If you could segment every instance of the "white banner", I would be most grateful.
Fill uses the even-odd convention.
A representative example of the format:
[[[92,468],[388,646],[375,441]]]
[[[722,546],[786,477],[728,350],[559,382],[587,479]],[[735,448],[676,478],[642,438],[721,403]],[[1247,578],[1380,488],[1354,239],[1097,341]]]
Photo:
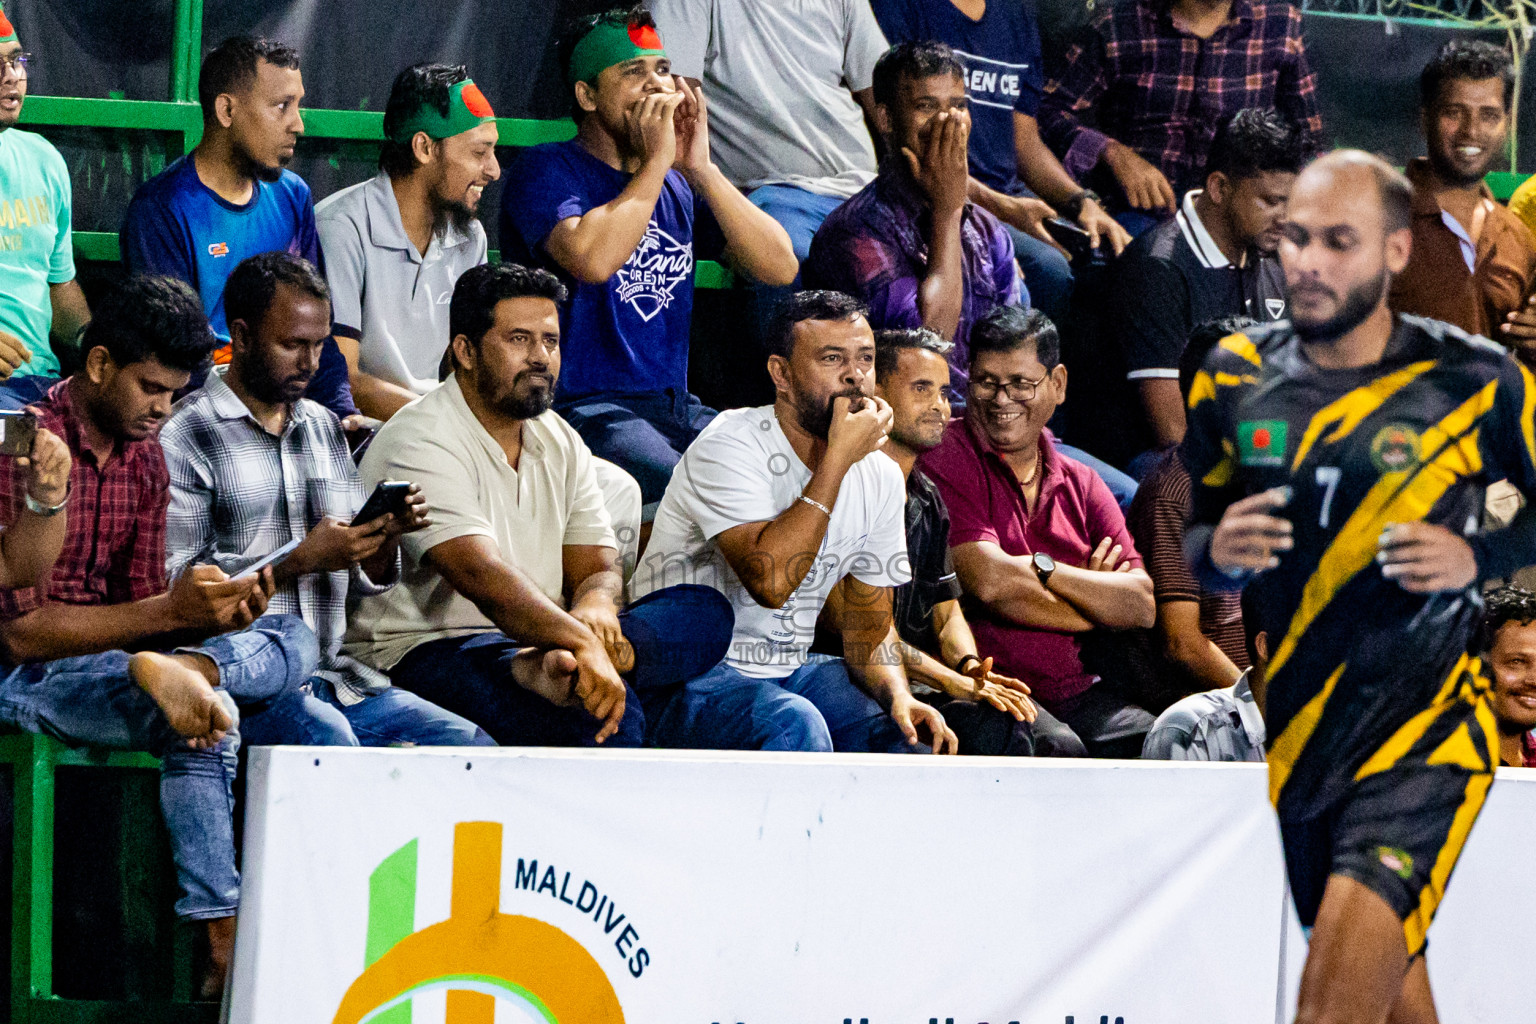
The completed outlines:
[[[235,1024],[925,1024],[1267,1024],[1288,1011],[1300,936],[1290,936],[1279,844],[1261,765],[540,750],[459,751],[253,749],[243,895],[230,1012]],[[1506,889],[1524,889],[1524,917],[1502,935],[1517,940],[1535,909],[1522,873],[1536,827],[1536,786],[1500,784],[1466,854],[1491,879],[1470,884],[1459,871],[1431,945],[1441,963],[1475,947],[1480,975],[1435,979],[1454,1000],[1510,975],[1522,950],[1467,919],[1463,892],[1476,891],[1478,909],[1515,905]],[[1480,1017],[1441,1002],[1445,1024],[1525,1019],[1511,1009]],[[1482,841],[1507,826],[1524,838],[1496,850]],[[1523,816],[1506,813],[1523,796]]]

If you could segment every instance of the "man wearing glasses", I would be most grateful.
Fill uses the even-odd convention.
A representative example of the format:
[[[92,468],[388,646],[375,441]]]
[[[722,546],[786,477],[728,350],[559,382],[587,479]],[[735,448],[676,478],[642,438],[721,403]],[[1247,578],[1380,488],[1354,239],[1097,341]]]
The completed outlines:
[[[1154,718],[1082,664],[1081,638],[1090,631],[1150,628],[1156,620],[1153,587],[1127,529],[1125,519],[1105,483],[1086,465],[1064,454],[1045,425],[1065,397],[1067,379],[1056,328],[1038,311],[1003,305],[987,313],[971,328],[966,416],[951,421],[939,446],[921,457],[917,467],[935,483],[951,515],[950,547],[959,581],[979,607],[970,619],[980,657],[993,659],[995,672],[1026,682],[1034,700],[1075,732],[1093,757],[1136,757]]]
[[[49,335],[70,346],[91,315],[75,276],[71,229],[71,183],[63,157],[41,135],[16,129],[27,90],[29,54],[23,51],[14,28],[0,9],[0,409],[15,410],[42,398],[62,373]]]

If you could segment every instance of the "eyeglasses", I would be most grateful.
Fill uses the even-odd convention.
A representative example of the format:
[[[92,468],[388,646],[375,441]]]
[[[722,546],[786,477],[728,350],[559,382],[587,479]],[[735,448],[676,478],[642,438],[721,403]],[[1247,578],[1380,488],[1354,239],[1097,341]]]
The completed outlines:
[[[1025,402],[1031,401],[1037,393],[1039,386],[1050,376],[1049,372],[1034,381],[1019,376],[1003,381],[982,378],[978,379],[974,378],[969,381],[969,388],[971,396],[980,401],[989,401],[995,398],[1000,390],[1005,391],[1008,397],[1014,401]]]
[[[30,52],[19,52],[9,56],[0,55],[0,75],[7,69],[11,70],[17,78],[25,79],[28,75],[28,66],[33,56]]]

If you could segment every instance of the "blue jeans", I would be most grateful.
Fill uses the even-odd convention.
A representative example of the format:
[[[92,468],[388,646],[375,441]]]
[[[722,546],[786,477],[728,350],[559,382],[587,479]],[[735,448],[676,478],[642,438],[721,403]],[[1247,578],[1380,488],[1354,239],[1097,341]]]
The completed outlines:
[[[60,378],[45,375],[30,374],[19,376],[12,376],[0,382],[0,410],[9,411],[21,410],[30,404],[40,401],[51,387],[59,382]]]
[[[583,396],[557,409],[561,416],[577,431],[595,456],[610,461],[631,474],[640,485],[643,523],[651,520],[683,452],[718,413],[685,391],[680,394],[670,389],[662,392],[634,394],[601,393]]]
[[[240,734],[236,728],[213,750],[192,751],[170,727],[157,705],[128,675],[129,655],[122,650],[13,667],[0,678],[0,723],[52,737],[69,744],[146,751],[162,758],[161,803],[182,893],[175,910],[182,918],[200,920],[231,916],[239,901],[239,880],[234,849],[232,785],[235,777]],[[319,655],[316,639],[301,619],[291,616],[266,616],[247,630],[216,637],[197,647],[178,648],[178,652],[207,656],[218,667],[220,687],[243,706],[269,706],[294,691],[315,671]]]
[[[788,676],[779,679],[749,677],[724,662],[689,682],[663,708],[652,732],[655,744],[664,748],[705,749],[877,752],[894,753],[926,752],[928,748],[911,746],[883,708],[851,680],[844,659],[812,653],[804,664]]]
[[[495,741],[473,722],[437,706],[412,693],[393,687],[371,695],[359,703],[344,706],[336,697],[334,685],[324,678],[317,677],[311,681],[313,693],[343,716],[361,745],[373,747],[400,746],[496,746]]]
[[[748,200],[775,219],[788,232],[796,259],[802,266],[808,256],[813,237],[827,216],[846,200],[838,197],[821,195],[789,184],[771,184],[758,187],[748,195]],[[778,306],[802,286],[798,271],[795,280],[790,286],[771,286],[752,283],[747,286],[749,319],[760,342],[765,344],[772,317]]]
[[[515,684],[510,675],[512,658],[528,647],[497,630],[478,634],[429,641],[412,649],[390,672],[393,684],[478,723],[498,744],[509,746],[592,746],[601,723],[580,707],[559,707]],[[632,603],[619,614],[620,626],[635,652],[636,668],[626,676],[626,707],[620,727],[605,746],[637,747],[645,740],[645,704],[663,702],[677,692],[684,681],[705,672],[725,655],[735,621],[728,600],[712,587],[681,585],[658,590]]]
[[[1108,487],[1123,512],[1128,510],[1138,488],[1136,479],[1106,462],[1082,450],[1058,441],[1057,446],[1058,451],[1088,466],[1098,474]]]
[[[1114,218],[1134,239],[1146,231],[1168,219],[1173,214],[1152,213],[1131,209],[1127,209],[1113,214]]]

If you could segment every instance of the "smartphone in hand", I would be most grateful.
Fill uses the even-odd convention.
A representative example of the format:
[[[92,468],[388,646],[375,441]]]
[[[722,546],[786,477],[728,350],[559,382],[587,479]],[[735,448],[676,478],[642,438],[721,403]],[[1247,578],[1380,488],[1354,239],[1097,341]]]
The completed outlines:
[[[0,455],[13,456],[30,456],[37,430],[37,422],[34,414],[25,410],[0,411]]]
[[[304,538],[296,538],[284,544],[240,571],[239,577],[255,575],[268,566],[278,563],[299,546]]]
[[[406,500],[412,485],[408,482],[398,481],[382,481],[376,487],[362,508],[352,520],[349,526],[360,526],[386,514],[393,513],[403,518],[406,508]]]

